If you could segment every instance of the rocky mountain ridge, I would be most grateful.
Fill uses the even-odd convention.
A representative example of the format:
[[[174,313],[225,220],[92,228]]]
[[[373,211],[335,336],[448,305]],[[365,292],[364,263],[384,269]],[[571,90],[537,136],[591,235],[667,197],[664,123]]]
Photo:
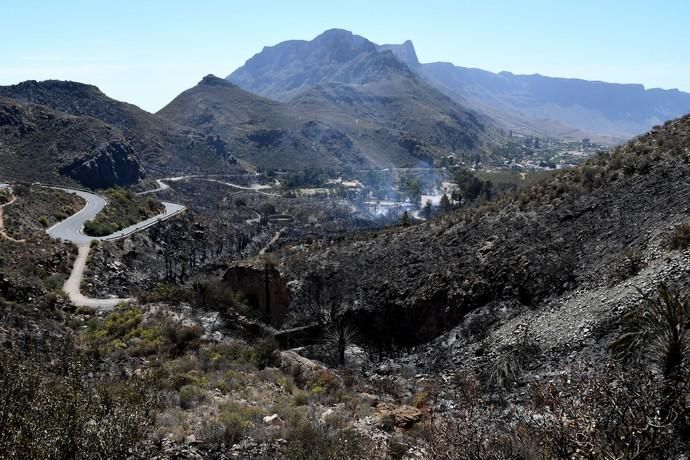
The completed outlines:
[[[221,172],[234,166],[234,158],[226,145],[219,138],[205,135],[191,128],[179,125],[156,115],[147,112],[134,105],[118,101],[108,97],[95,86],[69,81],[48,80],[43,82],[27,81],[16,85],[0,87],[0,96],[14,99],[21,102],[43,105],[57,111],[76,116],[91,117],[118,129],[126,136],[136,153],[142,165],[148,172],[159,175],[177,172],[191,172],[208,171]]]
[[[90,117],[68,115],[39,105],[23,103],[0,96],[0,161],[3,165],[2,176],[9,180],[60,182],[64,181],[58,175],[65,176],[87,187],[100,188],[137,183],[145,174],[133,147],[120,130]]]
[[[432,104],[416,104],[415,94],[419,87],[415,80],[404,84],[394,83],[396,96],[388,98],[385,94],[391,84],[388,80],[367,84],[368,90],[364,91],[357,85],[318,85],[288,104],[274,101],[250,93],[231,83],[209,74],[196,86],[184,92],[160,111],[159,115],[181,124],[191,126],[209,135],[220,136],[240,158],[262,167],[294,169],[309,167],[410,167],[426,165],[456,149],[466,153],[481,151],[486,138],[486,129],[474,115],[453,109],[449,99],[437,92]],[[409,112],[412,104],[418,120],[412,120],[411,115],[392,116]],[[403,65],[389,53],[384,59],[398,66]],[[447,103],[448,113],[440,114],[437,110]]]
[[[588,135],[617,140],[627,139],[645,132],[657,125],[690,112],[690,94],[676,89],[667,90],[656,88],[647,89],[641,84],[620,84],[572,78],[558,78],[539,75],[522,75],[505,72],[495,73],[479,69],[459,66],[446,62],[420,63],[412,42],[408,41],[399,45],[380,45],[380,49],[390,50],[425,80],[452,98],[494,118],[507,127],[525,132],[537,131],[544,135],[571,138]]]
[[[331,29],[311,40],[289,40],[264,49],[227,77],[230,81],[251,92],[282,102],[292,101],[320,86],[337,84],[364,85],[394,79],[403,74],[410,80],[419,79],[423,85],[446,95],[464,110],[478,115],[483,122],[523,134],[574,140],[589,137],[602,142],[617,143],[647,131],[655,125],[690,112],[690,94],[676,90],[648,89],[638,84],[619,84],[570,78],[558,78],[539,75],[518,75],[507,72],[495,73],[479,69],[458,66],[447,62],[421,63],[412,42],[378,45],[346,30]],[[399,65],[375,63],[390,51],[400,60]],[[387,95],[395,91],[393,86],[382,92]]]
[[[357,149],[348,137],[328,125],[305,114],[298,113],[287,105],[254,95],[223,79],[208,74],[198,85],[184,92],[158,112],[159,116],[181,124],[192,126],[207,135],[220,137],[229,145],[237,156],[259,166],[280,168],[337,167],[343,164],[359,165],[363,161]]]

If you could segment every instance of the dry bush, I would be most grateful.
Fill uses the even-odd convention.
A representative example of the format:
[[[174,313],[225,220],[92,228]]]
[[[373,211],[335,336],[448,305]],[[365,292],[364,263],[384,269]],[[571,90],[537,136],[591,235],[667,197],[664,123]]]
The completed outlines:
[[[497,403],[486,393],[477,390],[476,379],[462,373],[457,380],[459,386],[455,402],[456,408],[449,412],[432,416],[423,427],[421,436],[431,459],[471,459],[576,458],[581,459],[674,458],[689,448],[688,423],[690,412],[685,398],[688,393],[687,377],[672,399],[665,390],[665,382],[647,371],[638,368],[633,372],[623,372],[617,364],[611,363],[603,369],[587,365],[549,381],[530,383],[525,400],[518,405],[505,406],[504,402]]]
[[[93,378],[94,366],[69,342],[56,344],[58,352],[49,354],[20,352],[9,350],[0,351],[0,446],[0,457],[7,459],[58,459],[69,458],[92,459],[126,458],[130,450],[144,437],[151,423],[149,410],[152,406],[150,397],[142,385],[108,378]]]
[[[683,223],[675,227],[669,241],[669,245],[670,249],[675,250],[682,250],[688,247],[690,243],[690,223]]]
[[[326,427],[309,424],[304,424],[291,430],[286,434],[287,445],[284,457],[289,460],[372,460],[385,458],[384,454],[378,450],[372,441],[363,435],[352,430],[342,430],[330,431]]]
[[[497,355],[486,368],[482,375],[484,383],[491,388],[508,388],[512,386],[522,378],[525,368],[536,358],[543,352],[531,335],[528,328],[525,329],[521,337],[516,343],[504,346],[498,350]]]
[[[531,386],[531,406],[520,421],[523,432],[528,433],[532,443],[531,450],[549,458],[672,458],[689,447],[686,433],[688,409],[684,400],[671,401],[664,395],[663,384],[650,373],[639,369],[635,372],[623,373],[612,363],[604,372],[583,368],[554,381]]]
[[[437,460],[455,460],[459,459],[476,460],[486,460],[490,459],[501,460],[524,458],[520,454],[520,440],[512,431],[504,413],[489,404],[481,403],[475,401],[446,416],[436,416],[427,421],[422,428],[422,438],[426,443],[426,447],[430,458]]]

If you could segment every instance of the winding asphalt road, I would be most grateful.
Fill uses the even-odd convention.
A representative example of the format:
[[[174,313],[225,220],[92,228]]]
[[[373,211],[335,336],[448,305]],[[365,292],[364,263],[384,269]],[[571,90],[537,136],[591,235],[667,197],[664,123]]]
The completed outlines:
[[[85,244],[89,244],[93,241],[110,241],[124,238],[136,232],[140,231],[180,213],[186,210],[186,206],[176,203],[162,202],[165,209],[162,213],[106,236],[98,237],[86,235],[83,231],[84,222],[95,218],[108,202],[103,196],[88,192],[66,188],[52,187],[79,196],[86,201],[86,206],[73,215],[49,228],[47,232],[51,237],[71,242],[78,246]]]
[[[162,179],[157,179],[156,182],[158,186],[157,188],[137,193],[139,194],[137,195],[142,195],[154,193],[170,189],[169,185],[165,184]],[[172,180],[176,178],[174,178],[169,178],[165,180]]]
[[[131,301],[131,298],[119,298],[99,299],[89,298],[81,294],[80,287],[92,241],[109,241],[121,239],[172,217],[186,210],[186,206],[176,203],[162,202],[165,208],[162,213],[107,236],[99,237],[94,237],[84,234],[83,227],[85,222],[95,217],[107,204],[107,200],[103,197],[93,193],[61,187],[50,187],[80,196],[87,203],[82,209],[73,215],[49,228],[47,232],[51,237],[71,242],[78,247],[78,255],[76,259],[70,276],[63,286],[63,290],[69,297],[71,302],[76,306],[95,308],[103,310],[113,309],[118,303]]]
[[[86,297],[81,293],[80,288],[92,241],[109,241],[121,239],[172,217],[186,210],[186,206],[176,203],[162,202],[165,208],[163,213],[126,228],[107,236],[97,237],[86,235],[83,231],[84,222],[94,218],[106,206],[107,200],[102,196],[84,191],[60,187],[50,187],[80,196],[87,203],[82,209],[73,215],[49,228],[47,232],[51,237],[71,242],[77,246],[78,254],[70,276],[63,286],[63,291],[67,294],[74,305],[105,310],[114,308],[118,303],[131,301],[131,298],[120,298],[98,299]],[[140,195],[159,192],[171,188],[164,181],[173,182],[186,179],[198,179],[218,183],[234,188],[270,196],[276,196],[261,190],[272,186],[243,186],[201,176],[182,176],[156,180],[157,188],[140,193]],[[280,236],[279,232],[274,239]]]

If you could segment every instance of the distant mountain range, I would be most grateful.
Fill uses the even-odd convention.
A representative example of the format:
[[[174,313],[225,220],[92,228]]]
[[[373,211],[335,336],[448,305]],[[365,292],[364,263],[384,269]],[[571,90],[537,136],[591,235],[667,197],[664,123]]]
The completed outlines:
[[[320,85],[330,85],[334,82],[356,84],[367,86],[374,80],[385,81],[391,77],[387,70],[362,58],[364,49],[369,53],[391,51],[407,68],[398,71],[414,75],[424,84],[439,90],[458,104],[479,114],[483,114],[494,120],[498,126],[523,133],[569,139],[580,139],[586,136],[616,142],[641,134],[655,125],[690,112],[690,94],[676,90],[646,89],[641,85],[617,84],[575,79],[545,77],[540,75],[514,75],[508,72],[494,73],[478,69],[461,67],[448,63],[421,64],[411,41],[396,45],[375,45],[364,38],[336,28],[328,31],[311,41],[288,41],[264,49],[228,76],[228,80],[251,92],[276,100],[288,102],[303,98]]]
[[[0,175],[29,180],[63,175],[90,187],[131,184],[148,174],[229,172],[254,167],[289,169],[318,168],[422,167],[437,164],[450,155],[466,159],[502,160],[495,147],[505,142],[510,131],[528,135],[616,142],[646,131],[654,125],[690,112],[690,94],[675,90],[645,89],[640,85],[624,85],[540,76],[524,76],[459,67],[446,63],[420,64],[413,43],[378,45],[348,31],[332,29],[310,41],[294,40],[265,48],[225,79],[210,75],[172,101],[155,115],[135,106],[109,98],[93,85],[60,81],[27,81],[13,86],[0,86],[0,160],[7,163]]]

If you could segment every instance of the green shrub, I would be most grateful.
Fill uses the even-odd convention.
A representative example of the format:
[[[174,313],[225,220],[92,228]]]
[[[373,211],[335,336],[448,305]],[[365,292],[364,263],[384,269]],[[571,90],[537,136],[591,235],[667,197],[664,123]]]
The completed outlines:
[[[255,343],[253,350],[254,352],[254,358],[253,360],[258,369],[263,369],[267,367],[273,367],[279,365],[280,363],[278,352],[278,343],[274,338],[270,337],[261,339]]]
[[[173,387],[180,390],[185,386],[189,386],[191,385],[199,387],[206,387],[208,384],[208,380],[200,371],[196,370],[191,370],[184,373],[174,375],[173,380]]]
[[[297,406],[303,406],[307,404],[308,402],[308,394],[304,391],[300,390],[296,390],[293,395],[293,401],[296,407]]]
[[[286,435],[287,445],[285,457],[290,460],[319,460],[323,459],[344,460],[370,459],[380,457],[376,455],[376,450],[371,440],[363,435],[352,430],[329,431],[324,427],[316,427],[310,424],[303,424],[292,428]]]
[[[200,345],[200,340],[203,330],[198,324],[190,325],[182,325],[169,322],[163,326],[163,334],[169,344],[169,351],[172,356],[179,356],[188,350],[197,350]]]
[[[179,392],[180,406],[184,409],[191,409],[197,406],[204,398],[205,393],[201,388],[195,385],[186,385],[181,387]]]
[[[85,223],[84,228],[85,233],[92,236],[105,236],[153,216],[161,212],[163,208],[161,204],[157,202],[152,198],[139,196],[128,190],[120,188],[113,188],[103,192],[109,201],[106,207],[92,220]]]
[[[262,414],[260,410],[250,406],[237,403],[230,403],[223,406],[220,418],[222,424],[224,428],[224,436],[226,441],[226,445],[231,445],[242,439],[253,426],[261,421]]]

